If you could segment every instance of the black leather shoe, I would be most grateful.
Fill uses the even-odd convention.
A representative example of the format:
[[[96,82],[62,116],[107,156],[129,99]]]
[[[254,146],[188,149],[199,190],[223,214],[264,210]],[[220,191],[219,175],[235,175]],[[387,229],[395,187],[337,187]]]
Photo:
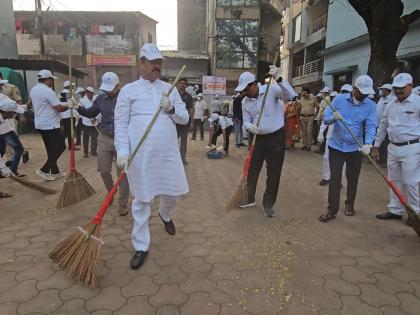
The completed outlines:
[[[148,251],[136,251],[134,255],[131,260],[130,264],[131,268],[135,270],[141,267],[144,261],[144,260],[148,253]]]
[[[331,212],[327,212],[327,213],[322,215],[319,217],[319,221],[324,222],[324,223],[328,222],[333,219],[335,219],[336,216],[337,215]]]
[[[346,204],[345,207],[344,215],[345,214],[347,216],[354,216],[355,214],[354,206]]]
[[[402,217],[401,215],[397,215],[390,212],[387,212],[382,214],[376,215],[376,218],[382,220],[389,220],[393,219],[400,220],[402,219]]]
[[[329,184],[329,180],[323,179],[319,182],[320,187],[321,186],[325,186]]]
[[[164,221],[162,217],[161,217],[159,213],[159,216],[164,224],[165,229],[167,233],[171,235],[175,235],[176,231],[175,226],[172,220],[171,220],[168,222]]]

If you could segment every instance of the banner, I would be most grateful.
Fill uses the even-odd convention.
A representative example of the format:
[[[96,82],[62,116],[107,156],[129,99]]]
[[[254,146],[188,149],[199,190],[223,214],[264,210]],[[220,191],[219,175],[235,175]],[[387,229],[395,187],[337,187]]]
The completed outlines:
[[[136,56],[134,55],[101,55],[87,54],[87,65],[118,65],[135,66],[136,64]]]
[[[212,95],[218,94],[219,95],[226,95],[226,78],[224,77],[208,76],[203,76],[202,82],[203,86],[203,94]]]

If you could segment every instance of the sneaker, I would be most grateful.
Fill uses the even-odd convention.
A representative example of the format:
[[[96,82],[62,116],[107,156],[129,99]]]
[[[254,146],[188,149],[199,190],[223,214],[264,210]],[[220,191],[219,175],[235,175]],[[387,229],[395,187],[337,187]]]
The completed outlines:
[[[251,202],[238,206],[241,208],[245,208],[254,207],[256,206],[256,202],[254,201],[255,202]]]
[[[45,180],[50,181],[54,180],[56,178],[50,175],[52,174],[46,173],[40,170],[36,170],[36,174]]]
[[[61,178],[67,176],[67,174],[62,172],[58,172],[60,173],[52,174],[50,175],[55,179]]]
[[[264,208],[264,215],[267,217],[274,217],[275,215],[274,210],[271,208]]]

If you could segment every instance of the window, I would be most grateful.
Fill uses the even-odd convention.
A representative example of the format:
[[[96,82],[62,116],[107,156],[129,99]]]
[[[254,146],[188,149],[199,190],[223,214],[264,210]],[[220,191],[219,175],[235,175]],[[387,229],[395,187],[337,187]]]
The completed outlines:
[[[258,43],[258,20],[245,20],[223,19],[217,21],[217,30],[219,39],[217,45],[217,66],[221,68],[256,68]]]
[[[302,23],[301,19],[301,15],[297,15],[293,20],[293,30],[292,39],[292,43],[298,42],[301,38],[301,21]]]
[[[333,77],[333,90],[338,91],[339,91],[341,87],[345,84],[352,84],[353,80],[353,72],[344,72],[346,73],[335,74]]]
[[[217,6],[258,6],[258,0],[217,0]]]

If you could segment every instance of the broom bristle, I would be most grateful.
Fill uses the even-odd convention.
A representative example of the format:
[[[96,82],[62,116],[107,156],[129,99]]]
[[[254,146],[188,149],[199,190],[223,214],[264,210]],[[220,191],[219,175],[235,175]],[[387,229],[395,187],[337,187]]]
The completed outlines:
[[[42,186],[29,181],[18,177],[16,176],[11,176],[8,178],[10,178],[18,183],[30,188],[36,190],[45,194],[54,194],[58,192],[59,191],[48,188]]]
[[[232,194],[225,208],[226,211],[228,212],[235,208],[239,207],[241,204],[245,203],[248,197],[247,188],[247,183],[246,178],[242,176],[235,190]]]
[[[72,279],[88,287],[96,287],[96,274],[99,262],[99,255],[102,244],[101,237],[101,226],[89,223],[80,228],[55,247],[53,249],[48,256],[54,262]],[[87,234],[93,229],[92,237],[87,238]]]
[[[64,186],[62,190],[56,206],[58,208],[62,208],[73,205],[86,199],[93,195],[95,191],[91,185],[87,181],[77,170],[73,170],[67,177],[65,181]]]

